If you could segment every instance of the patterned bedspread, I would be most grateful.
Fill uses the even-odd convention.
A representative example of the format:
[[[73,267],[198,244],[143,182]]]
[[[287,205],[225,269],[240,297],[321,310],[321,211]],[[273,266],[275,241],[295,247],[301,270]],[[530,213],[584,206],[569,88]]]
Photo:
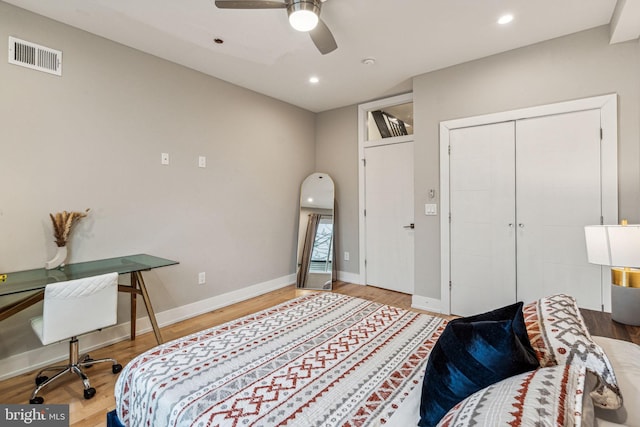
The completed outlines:
[[[307,295],[254,314],[156,347],[136,357],[121,371],[115,390],[117,413],[123,424],[130,427],[185,426],[358,426],[383,424],[414,387],[421,385],[429,352],[445,326],[445,320],[343,295],[325,292]]]

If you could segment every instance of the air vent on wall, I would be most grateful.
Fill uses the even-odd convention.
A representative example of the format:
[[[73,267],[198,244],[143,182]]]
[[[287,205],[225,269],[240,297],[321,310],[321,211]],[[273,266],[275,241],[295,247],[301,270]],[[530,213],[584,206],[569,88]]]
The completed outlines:
[[[62,75],[62,53],[63,52],[12,37],[9,37],[9,42],[8,57],[9,63],[60,76]]]

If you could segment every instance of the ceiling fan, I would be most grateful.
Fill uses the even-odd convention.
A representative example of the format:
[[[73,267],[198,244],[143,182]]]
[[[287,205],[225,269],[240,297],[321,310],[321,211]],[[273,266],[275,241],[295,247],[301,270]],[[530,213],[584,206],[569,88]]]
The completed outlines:
[[[327,0],[286,0],[282,1],[258,0],[215,0],[216,7],[223,9],[286,9],[289,17],[289,21],[293,28],[299,31],[309,32],[311,38],[320,53],[324,55],[338,48],[336,42],[331,32],[327,26],[320,18],[321,5]]]

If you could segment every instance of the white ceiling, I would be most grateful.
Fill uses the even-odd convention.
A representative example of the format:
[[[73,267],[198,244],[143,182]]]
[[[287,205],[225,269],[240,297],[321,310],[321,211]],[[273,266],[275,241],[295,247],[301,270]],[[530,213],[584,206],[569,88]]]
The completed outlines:
[[[286,10],[218,10],[211,0],[3,0],[9,3],[140,50],[315,112],[363,102],[411,90],[411,77],[434,70],[602,25],[612,22],[613,41],[619,42],[637,38],[640,31],[638,0],[613,0],[328,0],[323,5],[321,16],[333,33],[338,45],[338,50],[323,56],[318,52],[307,34],[297,32],[288,26]],[[515,18],[511,24],[500,26],[495,23],[503,13],[512,13]],[[375,65],[365,65],[360,62],[369,57],[377,59]],[[320,83],[312,84],[307,80],[312,75],[319,77]],[[226,41],[221,45],[212,42],[215,37]],[[14,35],[29,41],[29,34]],[[65,46],[49,46],[63,51]]]

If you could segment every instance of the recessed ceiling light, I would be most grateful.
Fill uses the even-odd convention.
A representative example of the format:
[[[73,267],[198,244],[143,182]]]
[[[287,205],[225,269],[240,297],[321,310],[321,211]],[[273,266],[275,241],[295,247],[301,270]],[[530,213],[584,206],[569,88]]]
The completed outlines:
[[[366,58],[362,60],[361,63],[365,65],[374,65],[376,61],[375,58]]]
[[[507,24],[513,21],[514,17],[513,15],[509,14],[505,14],[500,17],[497,22],[499,23],[497,24],[503,25]]]
[[[309,82],[313,84],[315,84],[319,82],[319,78],[317,76],[313,76],[309,78]]]

